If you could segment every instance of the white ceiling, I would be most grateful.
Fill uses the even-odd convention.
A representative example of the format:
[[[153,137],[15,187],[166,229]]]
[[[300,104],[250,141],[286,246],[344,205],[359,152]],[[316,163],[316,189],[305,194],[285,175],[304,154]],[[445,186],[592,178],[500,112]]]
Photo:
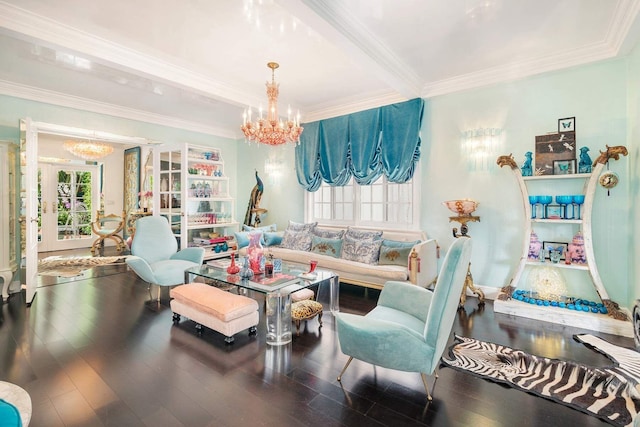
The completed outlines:
[[[640,39],[640,0],[161,0],[0,0],[0,93],[239,139],[242,109],[267,104],[264,83],[272,78],[266,62],[280,62],[275,78],[280,84],[280,114],[285,113],[288,105],[301,111],[303,123],[418,97],[429,97],[625,55]]]

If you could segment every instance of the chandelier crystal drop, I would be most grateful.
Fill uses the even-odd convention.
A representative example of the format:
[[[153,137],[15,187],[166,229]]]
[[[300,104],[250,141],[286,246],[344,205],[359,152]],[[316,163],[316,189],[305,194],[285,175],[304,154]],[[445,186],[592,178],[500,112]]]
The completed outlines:
[[[64,149],[76,156],[86,160],[96,160],[109,155],[114,151],[113,146],[99,141],[84,141],[68,140],[63,143]]]
[[[299,122],[299,113],[293,118],[289,108],[286,121],[279,119],[278,115],[277,100],[279,92],[279,85],[275,81],[275,70],[280,65],[274,62],[270,62],[266,65],[272,70],[272,78],[271,82],[266,82],[268,102],[268,108],[266,118],[263,118],[262,108],[259,109],[259,116],[255,122],[252,122],[252,111],[249,107],[243,114],[243,123],[241,127],[247,141],[253,141],[271,146],[284,144],[288,142],[299,143],[299,138],[303,130]]]

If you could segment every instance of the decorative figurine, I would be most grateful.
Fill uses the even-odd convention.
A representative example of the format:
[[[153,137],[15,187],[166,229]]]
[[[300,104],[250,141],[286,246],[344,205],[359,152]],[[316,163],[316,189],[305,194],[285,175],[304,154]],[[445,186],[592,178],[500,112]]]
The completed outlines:
[[[571,261],[572,263],[581,264],[587,264],[587,261],[585,253],[584,239],[582,233],[578,232],[573,238],[572,242],[568,246],[568,251],[567,256]]]
[[[532,176],[533,172],[532,167],[532,152],[529,151],[525,153],[525,160],[521,168],[521,172],[522,176]]]
[[[563,248],[562,246],[558,246],[557,248],[550,247],[549,250],[549,257],[551,261],[551,262],[556,264],[559,263],[561,256],[562,256]]]
[[[235,274],[239,273],[240,269],[236,264],[235,261],[235,253],[231,253],[231,263],[230,265],[226,270],[228,274]]]
[[[580,152],[578,168],[578,173],[591,173],[592,169],[592,160],[588,154],[589,148],[587,147],[581,147]]]
[[[245,255],[243,266],[239,273],[240,277],[243,279],[249,279],[253,278],[254,274],[254,273],[249,267],[249,257]]]
[[[530,237],[530,242],[528,254],[528,259],[531,260],[536,260],[539,258],[541,249],[542,249],[542,242],[539,241],[537,234],[533,231],[532,230]]]

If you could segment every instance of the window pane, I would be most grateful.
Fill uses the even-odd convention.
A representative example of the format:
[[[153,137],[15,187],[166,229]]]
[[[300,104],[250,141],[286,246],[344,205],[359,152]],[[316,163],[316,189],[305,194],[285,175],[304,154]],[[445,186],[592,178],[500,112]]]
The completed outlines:
[[[345,186],[344,189],[344,200],[346,201],[353,202],[354,198],[354,187],[352,186]]]
[[[360,188],[361,200],[363,203],[367,203],[371,202],[371,186],[361,186]]]
[[[335,219],[338,220],[342,220],[343,218],[344,205],[342,204],[336,204],[335,207]]]
[[[344,220],[353,221],[354,219],[353,204],[346,204],[344,207]]]
[[[322,207],[323,208],[322,217],[324,219],[331,219],[331,205],[329,204],[323,204]]]
[[[343,194],[344,192],[342,188],[336,187],[335,190],[335,201],[336,203],[340,203],[343,202]]]
[[[383,202],[383,186],[381,185],[374,185],[372,186],[371,187],[372,191],[371,200],[377,202]]]
[[[372,206],[372,216],[371,220],[376,221],[384,221],[383,208],[382,204],[375,204],[373,205]]]
[[[323,185],[319,191],[320,192],[322,193],[322,201],[327,202],[329,202],[331,199],[331,187],[326,184],[323,184]]]

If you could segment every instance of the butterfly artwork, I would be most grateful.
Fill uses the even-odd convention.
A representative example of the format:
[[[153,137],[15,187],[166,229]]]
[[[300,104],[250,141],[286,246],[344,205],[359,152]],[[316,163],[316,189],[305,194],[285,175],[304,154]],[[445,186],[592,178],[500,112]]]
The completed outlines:
[[[575,131],[575,117],[569,117],[571,118],[567,118],[559,119],[558,122],[558,133]]]

